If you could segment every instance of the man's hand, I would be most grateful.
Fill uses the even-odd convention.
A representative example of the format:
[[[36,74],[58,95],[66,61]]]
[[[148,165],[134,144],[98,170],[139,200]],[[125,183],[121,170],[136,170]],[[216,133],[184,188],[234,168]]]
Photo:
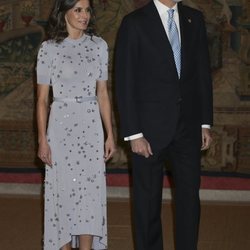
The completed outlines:
[[[211,132],[210,134],[210,129],[206,128],[202,128],[202,145],[201,150],[207,150],[210,146],[212,141]]]
[[[150,144],[149,143],[144,137],[140,137],[142,138],[135,139],[130,141],[130,143],[132,151],[133,152],[137,154],[146,157],[144,158],[148,158],[151,155],[153,155]]]

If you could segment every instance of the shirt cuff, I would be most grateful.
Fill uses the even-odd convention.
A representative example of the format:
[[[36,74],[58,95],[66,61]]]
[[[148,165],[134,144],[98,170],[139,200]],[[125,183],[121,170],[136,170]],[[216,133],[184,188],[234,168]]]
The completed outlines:
[[[136,139],[143,137],[143,133],[137,133],[139,134],[135,134],[127,137],[124,137],[124,141],[128,141]],[[205,124],[204,124],[203,123],[202,128],[206,128],[210,129],[211,127],[211,125]]]
[[[200,127],[205,128],[211,129],[211,125],[206,124],[202,124],[203,125]]]
[[[124,141],[128,141],[136,139],[143,137],[143,133],[137,133],[139,134],[135,134],[127,137],[124,137]]]

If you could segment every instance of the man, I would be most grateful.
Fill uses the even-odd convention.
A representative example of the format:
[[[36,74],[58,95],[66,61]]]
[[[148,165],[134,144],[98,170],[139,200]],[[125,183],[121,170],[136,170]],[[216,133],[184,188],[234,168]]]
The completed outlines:
[[[121,129],[123,138],[130,141],[132,151],[135,234],[136,250],[163,250],[163,246],[161,222],[161,213],[163,166],[166,159],[170,159],[175,187],[176,217],[176,250],[197,250],[197,245],[200,203],[199,198],[200,176],[200,164],[201,150],[207,149],[211,142],[209,129],[212,124],[212,89],[207,42],[205,26],[201,12],[188,7],[184,6],[176,0],[154,0],[145,6],[127,15],[123,20],[118,33],[116,52],[116,62],[115,69],[116,79],[117,99],[121,122]]]

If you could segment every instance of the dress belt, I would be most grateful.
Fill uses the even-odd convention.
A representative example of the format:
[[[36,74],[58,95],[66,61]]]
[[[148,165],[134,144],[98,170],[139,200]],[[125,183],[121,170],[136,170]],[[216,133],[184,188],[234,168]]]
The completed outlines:
[[[96,96],[85,97],[81,96],[77,96],[73,98],[66,98],[54,97],[53,100],[57,102],[70,102],[81,103],[90,101],[94,101],[98,99],[97,98]]]

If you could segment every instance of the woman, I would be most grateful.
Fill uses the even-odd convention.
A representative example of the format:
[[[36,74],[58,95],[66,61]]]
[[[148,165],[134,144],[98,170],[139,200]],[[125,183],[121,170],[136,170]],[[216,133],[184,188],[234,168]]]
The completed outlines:
[[[107,249],[105,162],[111,158],[115,150],[111,121],[111,111],[107,88],[108,64],[108,54],[106,42],[99,37],[93,35],[89,26],[91,15],[91,9],[89,0],[56,0],[49,22],[48,40],[42,44],[38,54],[37,67],[38,96],[37,105],[38,138],[39,142],[38,156],[46,165],[45,190],[45,205],[44,250],[54,250],[58,249],[65,250],[80,246],[80,250],[101,249]],[[51,107],[47,131],[46,130],[48,112],[49,86],[52,85],[54,100]],[[102,120],[105,127],[107,138],[104,146]]]

